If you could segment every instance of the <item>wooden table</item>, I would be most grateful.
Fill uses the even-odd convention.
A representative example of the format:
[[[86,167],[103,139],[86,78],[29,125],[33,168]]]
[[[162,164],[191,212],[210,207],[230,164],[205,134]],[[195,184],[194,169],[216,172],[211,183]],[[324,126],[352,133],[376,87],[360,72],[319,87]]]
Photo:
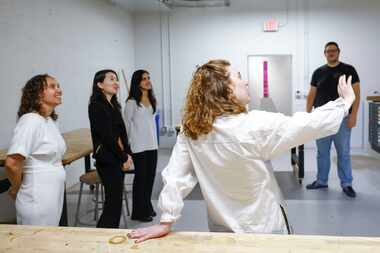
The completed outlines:
[[[91,169],[90,159],[90,155],[93,149],[90,129],[84,128],[82,129],[78,129],[67,132],[63,134],[66,143],[67,149],[62,161],[63,165],[68,165],[75,161],[84,157],[85,159],[85,170],[86,172]],[[61,220],[60,225],[64,226],[68,226],[67,217],[66,195],[65,193],[64,200],[64,204],[62,216]],[[7,149],[2,149],[4,150],[0,150],[0,167],[3,167],[6,159]]]
[[[84,157],[88,160],[85,165],[86,169],[87,170],[91,168],[90,163],[90,154],[92,153],[93,149],[90,129],[85,128],[79,129],[67,132],[63,134],[67,146],[67,150],[64,156],[62,162],[64,166]]]
[[[128,252],[138,252],[189,253],[232,253],[236,252],[245,253],[355,253],[371,253],[380,252],[380,238],[356,237],[307,236],[287,235],[265,235],[221,233],[181,232],[173,233],[163,238],[147,241],[139,244],[135,244],[132,239],[120,244],[110,244],[109,239],[116,235],[126,235],[130,230],[118,229],[80,228],[62,227],[40,227],[9,225],[0,225],[0,252],[14,253],[37,252],[61,253],[66,252],[84,253],[97,252],[101,253]]]
[[[367,100],[369,101],[380,102],[380,96],[367,96]]]

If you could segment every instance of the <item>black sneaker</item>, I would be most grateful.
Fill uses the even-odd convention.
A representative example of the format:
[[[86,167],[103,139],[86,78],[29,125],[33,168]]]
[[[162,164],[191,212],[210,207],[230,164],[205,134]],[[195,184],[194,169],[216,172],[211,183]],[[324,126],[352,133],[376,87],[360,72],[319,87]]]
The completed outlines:
[[[345,194],[349,197],[354,198],[356,197],[356,193],[352,187],[353,186],[345,186],[347,187],[343,187],[342,189]]]
[[[315,181],[312,183],[307,185],[306,188],[307,189],[315,189],[328,188],[328,185],[324,185],[319,183],[316,181]]]

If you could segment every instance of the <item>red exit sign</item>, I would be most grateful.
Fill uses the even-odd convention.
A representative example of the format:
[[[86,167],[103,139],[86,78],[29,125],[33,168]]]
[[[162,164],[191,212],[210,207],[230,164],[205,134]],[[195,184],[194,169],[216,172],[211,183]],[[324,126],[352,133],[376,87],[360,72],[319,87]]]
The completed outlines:
[[[265,22],[264,21],[264,25],[263,28],[264,32],[277,32],[279,28],[279,22],[277,20],[273,19],[269,20]]]

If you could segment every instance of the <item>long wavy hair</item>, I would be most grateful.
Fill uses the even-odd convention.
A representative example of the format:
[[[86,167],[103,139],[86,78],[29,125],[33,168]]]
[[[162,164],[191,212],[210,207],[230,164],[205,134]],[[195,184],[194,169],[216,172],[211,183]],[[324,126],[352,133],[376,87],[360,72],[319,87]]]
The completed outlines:
[[[27,113],[34,112],[41,114],[41,97],[43,92],[47,87],[47,78],[55,78],[47,74],[40,74],[33,77],[27,81],[25,85],[22,89],[22,93],[21,100],[17,115],[18,115],[18,118]],[[50,116],[53,120],[57,120],[58,116],[54,109]]]
[[[227,68],[231,64],[225,60],[212,60],[197,68],[192,78],[190,87],[187,94],[184,110],[184,114],[182,124],[184,134],[194,140],[196,140],[201,134],[205,135],[212,131],[214,122],[217,116],[238,114],[246,111],[246,107],[240,103],[238,101],[230,87],[231,83],[230,78],[230,74]]]
[[[97,84],[103,82],[106,77],[107,72],[108,73],[113,73],[119,81],[117,73],[113,70],[109,69],[104,69],[97,72],[96,73],[93,80],[92,94],[91,94],[89,103],[95,103],[93,102],[103,101],[108,102],[101,88],[99,88]],[[115,108],[120,111],[121,110],[121,106],[119,102],[118,101],[116,94],[112,96],[111,101],[110,101],[114,108]]]
[[[145,74],[149,74],[149,72],[145,70],[138,70],[133,73],[131,80],[130,91],[127,100],[132,99],[136,100],[136,105],[141,106],[140,102],[142,97],[142,92],[140,88],[140,84],[143,78],[144,73]],[[153,109],[153,115],[156,111],[156,108],[157,104],[155,96],[152,87],[148,92],[148,98]]]

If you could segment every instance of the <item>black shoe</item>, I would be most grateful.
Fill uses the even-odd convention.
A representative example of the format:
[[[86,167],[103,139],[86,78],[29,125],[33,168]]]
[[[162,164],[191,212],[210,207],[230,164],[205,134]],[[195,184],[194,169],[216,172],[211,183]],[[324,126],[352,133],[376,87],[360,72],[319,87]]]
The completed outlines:
[[[156,217],[157,215],[155,211],[153,210],[150,215],[153,217]]]
[[[150,216],[146,216],[148,217],[131,217],[132,220],[136,220],[142,222],[149,222],[153,221],[153,218]]]
[[[349,197],[354,198],[356,197],[356,193],[352,187],[353,186],[345,186],[347,187],[343,187],[342,189],[345,194]]]
[[[324,185],[319,183],[316,181],[315,181],[312,183],[307,185],[306,188],[307,189],[315,189],[328,188],[328,185]]]

